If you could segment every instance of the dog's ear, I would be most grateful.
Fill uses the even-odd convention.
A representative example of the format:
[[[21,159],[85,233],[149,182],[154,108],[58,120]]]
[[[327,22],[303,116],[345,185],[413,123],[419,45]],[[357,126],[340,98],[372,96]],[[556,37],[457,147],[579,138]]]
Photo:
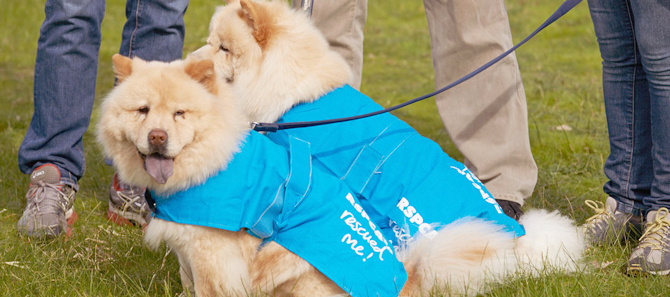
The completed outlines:
[[[214,68],[214,64],[212,60],[200,60],[196,61],[189,61],[185,68],[185,72],[192,78],[207,88],[212,94],[217,94],[216,73]]]
[[[120,83],[132,73],[132,61],[130,58],[123,56],[119,54],[114,54],[112,58],[113,65],[113,69],[116,75],[117,83]]]
[[[261,49],[265,49],[274,30],[275,30],[270,13],[266,8],[266,7],[249,0],[240,0],[241,8],[239,16],[246,21],[249,26],[253,29],[253,35]]]

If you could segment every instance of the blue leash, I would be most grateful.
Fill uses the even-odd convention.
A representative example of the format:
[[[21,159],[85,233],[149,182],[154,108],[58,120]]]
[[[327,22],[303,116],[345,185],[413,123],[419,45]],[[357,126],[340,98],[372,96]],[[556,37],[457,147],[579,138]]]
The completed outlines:
[[[478,74],[495,64],[524,44],[545,28],[563,16],[583,0],[566,0],[547,20],[527,37],[513,47],[474,71],[468,74],[456,81],[440,89],[428,94],[418,97],[395,106],[374,112],[355,116],[327,120],[294,122],[284,123],[261,123],[255,122],[251,124],[251,128],[256,131],[263,132],[275,132],[279,130],[308,127],[336,123],[354,120],[368,117],[392,111],[434,96],[468,80]]]

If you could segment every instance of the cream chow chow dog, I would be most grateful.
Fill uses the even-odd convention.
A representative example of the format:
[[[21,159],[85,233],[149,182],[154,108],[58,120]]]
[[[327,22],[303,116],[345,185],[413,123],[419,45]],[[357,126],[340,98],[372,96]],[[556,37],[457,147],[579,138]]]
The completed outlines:
[[[235,113],[221,115],[227,110],[232,110],[228,88],[217,83],[211,62],[185,63],[180,61],[169,64],[129,59],[115,54],[113,61],[118,84],[107,97],[101,107],[102,115],[98,125],[98,139],[103,145],[106,155],[112,158],[120,177],[137,185],[155,190],[159,193],[174,192],[202,182],[229,160],[238,149],[238,143],[246,130],[244,118]],[[249,255],[253,255],[258,244],[253,238],[242,233],[180,225],[159,220],[152,220],[145,233],[147,242],[155,246],[161,241],[166,241],[178,255],[185,287],[192,287],[191,278],[197,282],[199,295],[215,296],[209,292],[242,292],[245,285],[249,285],[248,276]],[[234,267],[234,274],[216,271],[218,278],[210,278],[206,263],[219,264],[225,261],[226,266]],[[204,284],[199,280],[203,278],[209,278]],[[219,285],[220,281],[226,281],[226,286]],[[213,245],[219,248],[206,249]]]

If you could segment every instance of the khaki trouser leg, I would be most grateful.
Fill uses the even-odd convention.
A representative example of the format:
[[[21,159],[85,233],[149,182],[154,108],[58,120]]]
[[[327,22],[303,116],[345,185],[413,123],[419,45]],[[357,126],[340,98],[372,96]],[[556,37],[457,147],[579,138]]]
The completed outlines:
[[[465,163],[480,179],[496,199],[509,200],[523,204],[524,199],[531,195],[537,180],[537,168],[531,152],[528,131],[528,121],[525,95],[515,55],[513,54],[464,83],[436,97],[438,109],[446,129],[455,145],[465,157]],[[430,32],[434,68],[436,75],[436,85],[439,89],[467,74],[513,46],[506,9],[502,0],[423,0]]]
[[[353,78],[350,84],[354,88],[359,89],[361,84],[361,76],[363,64],[363,30],[367,16],[367,0],[313,0],[312,18],[318,28],[322,31],[329,42],[332,49],[341,54],[352,68]],[[299,0],[292,0],[293,7],[298,7],[301,1]]]
[[[436,97],[438,110],[445,126],[454,143],[465,158],[465,163],[482,181],[496,199],[509,200],[521,203],[532,194],[537,180],[537,168],[530,149],[526,100],[516,58],[514,53],[494,66],[468,81]],[[468,73],[513,46],[506,9],[502,0],[424,0],[430,33],[437,87],[441,88]],[[363,33],[367,12],[367,0],[314,0],[313,18],[318,28],[322,30],[333,48],[344,56],[352,67],[354,74],[353,88],[360,88],[363,54]]]

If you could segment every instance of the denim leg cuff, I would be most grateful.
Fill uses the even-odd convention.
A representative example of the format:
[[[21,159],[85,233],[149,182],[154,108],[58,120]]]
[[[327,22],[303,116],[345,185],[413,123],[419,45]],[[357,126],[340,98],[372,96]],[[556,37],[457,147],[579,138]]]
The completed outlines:
[[[60,172],[60,177],[61,175],[60,182],[62,183],[72,187],[75,191],[76,192],[78,192],[78,187],[77,178],[69,172],[57,166],[56,166]]]
[[[622,199],[616,196],[610,196],[613,198],[617,201],[617,211],[621,212],[626,213],[632,214],[636,216],[640,216],[645,214],[645,212],[641,207],[634,205],[634,202],[626,199]]]

